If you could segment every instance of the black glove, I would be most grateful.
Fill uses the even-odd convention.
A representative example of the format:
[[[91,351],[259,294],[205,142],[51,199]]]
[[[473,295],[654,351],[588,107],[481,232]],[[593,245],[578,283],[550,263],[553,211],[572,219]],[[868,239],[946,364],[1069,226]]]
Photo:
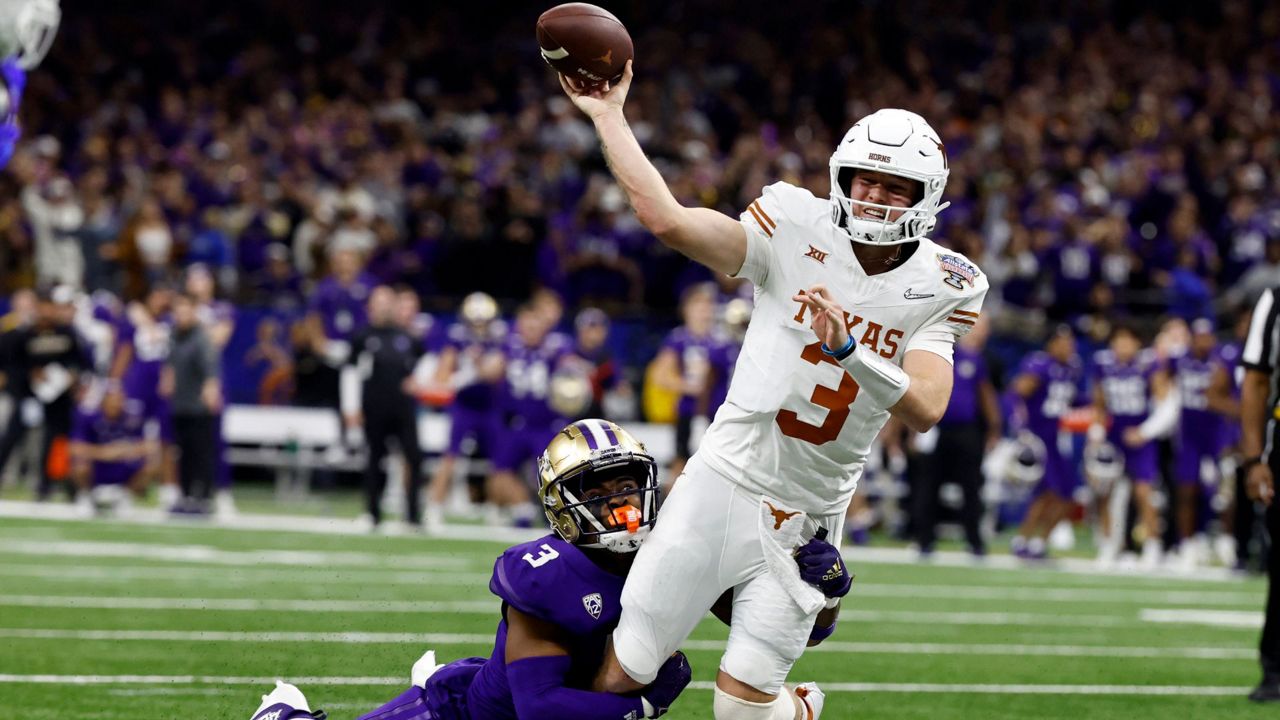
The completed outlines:
[[[646,710],[652,709],[652,713],[645,716],[649,718],[659,717],[666,713],[675,700],[691,681],[691,668],[685,655],[678,650],[661,666],[655,679],[642,693],[642,697],[647,703]]]
[[[839,551],[836,547],[825,541],[826,531],[824,527],[807,543],[796,550],[794,554],[802,579],[822,591],[827,598],[843,597],[849,591],[853,577],[849,572]]]

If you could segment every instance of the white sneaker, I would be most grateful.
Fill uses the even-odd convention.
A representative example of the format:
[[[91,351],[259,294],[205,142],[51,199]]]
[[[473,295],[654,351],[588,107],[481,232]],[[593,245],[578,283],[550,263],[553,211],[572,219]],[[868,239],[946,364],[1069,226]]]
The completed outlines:
[[[1219,534],[1214,538],[1213,545],[1213,550],[1219,561],[1227,568],[1234,568],[1238,560],[1236,538],[1227,534]]]
[[[374,532],[377,527],[371,514],[365,513],[357,517],[354,523],[357,532],[368,534]]]
[[[234,518],[237,514],[237,509],[235,505],[234,498],[229,490],[223,490],[217,492],[214,497],[214,515],[219,519],[227,519]]]
[[[1097,559],[1097,563],[1100,568],[1107,569],[1114,567],[1119,556],[1120,552],[1120,543],[1105,538],[1100,544]]]
[[[311,712],[308,702],[302,692],[294,685],[277,680],[276,686],[271,693],[262,696],[262,703],[249,720],[259,720],[259,715],[269,707],[279,704],[285,704],[297,710]]]
[[[166,512],[171,511],[178,503],[181,499],[181,492],[178,486],[170,484],[161,484],[157,490],[157,501],[160,508]]]
[[[792,691],[796,698],[800,700],[805,712],[801,720],[819,720],[822,712],[825,700],[825,693],[813,682],[807,682],[796,685]]]
[[[1162,546],[1160,541],[1152,539],[1144,541],[1142,547],[1141,564],[1144,569],[1149,570],[1154,570],[1158,568],[1160,564],[1162,555]]]
[[[424,528],[427,534],[432,535],[440,535],[445,525],[443,509],[439,503],[432,503],[425,508],[424,517]]]
[[[80,518],[93,518],[96,514],[96,510],[93,501],[89,492],[82,491],[77,495],[74,503],[76,516]]]

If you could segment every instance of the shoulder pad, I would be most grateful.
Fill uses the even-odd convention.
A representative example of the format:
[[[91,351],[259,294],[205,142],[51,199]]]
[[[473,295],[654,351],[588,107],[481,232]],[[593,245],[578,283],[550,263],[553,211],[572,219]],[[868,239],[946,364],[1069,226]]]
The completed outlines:
[[[766,237],[773,238],[779,228],[789,223],[802,223],[814,218],[823,219],[830,209],[829,203],[816,197],[809,191],[784,182],[780,181],[764,187],[759,198],[753,201],[741,215],[741,220],[754,224]]]
[[[601,622],[617,616],[619,608],[604,608],[605,603],[616,604],[616,598],[602,598],[599,588],[590,587],[575,569],[577,565],[589,562],[576,547],[553,535],[547,536],[510,548],[497,559],[490,587],[491,591],[509,605],[524,613],[560,627],[573,634],[587,634],[599,628]],[[601,609],[611,609],[613,613],[605,614]]]

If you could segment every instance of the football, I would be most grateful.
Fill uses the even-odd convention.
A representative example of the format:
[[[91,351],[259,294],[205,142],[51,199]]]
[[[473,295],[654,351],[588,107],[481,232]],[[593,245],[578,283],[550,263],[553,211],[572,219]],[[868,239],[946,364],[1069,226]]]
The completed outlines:
[[[633,45],[629,33],[618,18],[603,8],[587,3],[566,3],[554,7],[541,14],[536,25],[536,36],[543,59],[556,70],[580,83],[590,86],[616,82],[622,77],[626,62],[633,57]]]

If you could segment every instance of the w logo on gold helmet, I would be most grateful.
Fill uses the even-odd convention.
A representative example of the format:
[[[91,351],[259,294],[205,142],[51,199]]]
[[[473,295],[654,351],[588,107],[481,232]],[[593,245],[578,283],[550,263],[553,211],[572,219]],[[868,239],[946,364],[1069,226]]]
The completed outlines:
[[[626,553],[636,551],[655,522],[660,496],[655,461],[642,444],[620,426],[602,419],[585,419],[566,426],[551,440],[539,461],[539,497],[552,527],[565,541],[582,546]]]

